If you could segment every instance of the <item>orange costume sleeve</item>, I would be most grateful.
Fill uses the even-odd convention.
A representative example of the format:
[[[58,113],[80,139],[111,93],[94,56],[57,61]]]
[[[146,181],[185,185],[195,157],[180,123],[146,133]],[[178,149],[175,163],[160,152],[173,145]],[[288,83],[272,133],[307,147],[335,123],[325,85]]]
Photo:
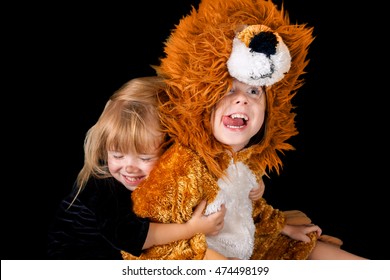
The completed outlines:
[[[216,183],[207,172],[204,165],[196,154],[187,149],[183,149],[180,145],[174,145],[160,158],[159,162],[147,178],[132,194],[135,212],[138,216],[149,218],[152,222],[169,223],[185,223],[191,218],[194,208],[204,199],[210,201],[216,194],[218,190]],[[203,259],[207,248],[206,238],[204,234],[197,234],[189,240],[181,240],[165,245],[155,246],[145,250],[141,256],[136,257],[126,252],[122,252],[123,259],[183,259]]]

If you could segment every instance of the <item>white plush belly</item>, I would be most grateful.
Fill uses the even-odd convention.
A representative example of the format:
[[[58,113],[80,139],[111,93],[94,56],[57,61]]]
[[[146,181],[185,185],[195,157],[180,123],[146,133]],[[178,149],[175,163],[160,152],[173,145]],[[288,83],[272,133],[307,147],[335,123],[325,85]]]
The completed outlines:
[[[227,257],[236,257],[242,259],[249,259],[253,251],[255,227],[252,216],[252,202],[249,198],[249,194],[250,190],[258,185],[254,175],[247,166],[240,162],[234,164],[229,164],[227,171],[227,178],[219,179],[218,183],[220,190],[215,200],[206,209],[206,214],[210,214],[215,212],[220,209],[221,204],[225,204],[227,211],[225,216],[224,227],[222,231],[216,236],[207,237],[208,246]]]

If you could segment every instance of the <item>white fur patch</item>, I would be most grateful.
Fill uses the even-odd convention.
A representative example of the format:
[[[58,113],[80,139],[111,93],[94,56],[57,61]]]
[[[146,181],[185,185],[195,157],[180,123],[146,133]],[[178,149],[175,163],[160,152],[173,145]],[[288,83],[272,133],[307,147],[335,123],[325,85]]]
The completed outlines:
[[[247,166],[240,162],[234,164],[231,162],[227,169],[227,179],[218,179],[218,184],[221,189],[213,203],[209,204],[206,210],[206,214],[210,214],[215,212],[220,209],[221,205],[224,203],[227,209],[225,217],[224,226],[223,230],[216,236],[207,237],[208,246],[218,252],[228,257],[236,257],[242,259],[249,259],[253,252],[255,227],[252,216],[252,202],[249,198],[249,193],[251,189],[258,186],[255,175],[250,170]]]
[[[280,38],[276,48],[276,53],[269,58],[263,53],[252,52],[242,41],[237,38],[233,38],[233,47],[231,55],[227,63],[228,69],[231,76],[244,83],[254,86],[269,86],[279,81],[283,78],[285,73],[289,71],[291,64],[291,57],[288,48]]]

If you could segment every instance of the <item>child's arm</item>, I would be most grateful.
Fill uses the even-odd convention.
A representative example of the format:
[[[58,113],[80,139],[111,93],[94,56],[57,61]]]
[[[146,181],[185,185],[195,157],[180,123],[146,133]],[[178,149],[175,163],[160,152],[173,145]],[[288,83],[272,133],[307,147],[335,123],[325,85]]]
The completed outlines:
[[[202,201],[196,208],[193,213],[192,218],[187,222],[182,224],[170,223],[172,224],[156,223],[150,223],[148,234],[144,244],[143,249],[149,248],[155,245],[161,245],[183,239],[189,239],[198,233],[203,233],[206,235],[216,235],[223,228],[226,209],[224,205],[222,206],[221,210],[208,216],[203,215],[203,211],[206,206],[206,201]]]

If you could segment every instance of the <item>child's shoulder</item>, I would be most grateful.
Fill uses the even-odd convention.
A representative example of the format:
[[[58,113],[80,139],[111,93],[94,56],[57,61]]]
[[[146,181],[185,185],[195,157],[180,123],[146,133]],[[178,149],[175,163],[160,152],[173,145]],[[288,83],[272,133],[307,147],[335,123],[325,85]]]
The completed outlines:
[[[178,176],[185,175],[191,173],[197,172],[206,173],[205,169],[206,167],[201,157],[193,150],[179,143],[175,143],[161,156],[159,162],[156,167],[152,170],[151,175],[156,173],[161,174],[165,174],[165,176]],[[172,175],[166,175],[170,173]]]
[[[179,143],[175,143],[165,152],[161,158],[163,160],[182,162],[198,160],[200,159],[200,157],[196,152],[189,148]]]

